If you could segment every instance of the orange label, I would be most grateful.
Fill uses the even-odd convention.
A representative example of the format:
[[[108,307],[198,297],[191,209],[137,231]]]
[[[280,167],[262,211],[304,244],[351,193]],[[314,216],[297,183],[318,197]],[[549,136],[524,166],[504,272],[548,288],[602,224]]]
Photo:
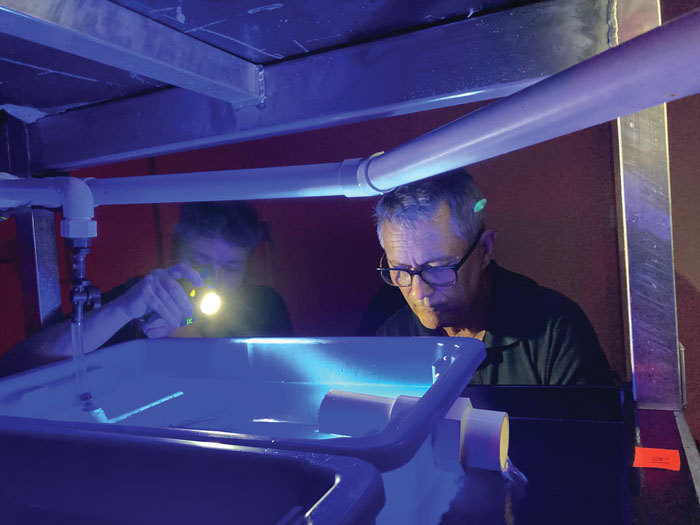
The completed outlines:
[[[657,468],[678,471],[680,470],[680,455],[678,450],[636,447],[635,452],[634,467],[643,468]]]

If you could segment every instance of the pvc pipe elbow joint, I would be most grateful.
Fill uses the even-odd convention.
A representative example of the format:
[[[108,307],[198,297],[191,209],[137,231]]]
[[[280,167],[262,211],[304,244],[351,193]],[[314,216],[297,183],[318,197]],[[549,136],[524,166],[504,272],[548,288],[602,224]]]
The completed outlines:
[[[92,220],[94,213],[94,203],[91,190],[83,180],[73,177],[60,177],[41,179],[21,178],[4,173],[0,175],[0,187],[4,196],[0,201],[0,208],[10,208],[25,205],[45,206],[50,208],[62,206],[64,218],[61,222],[61,236],[71,238],[90,238],[96,236],[96,222]]]
[[[377,152],[369,157],[362,159],[350,159],[343,161],[339,170],[339,183],[342,193],[347,197],[359,197],[380,195],[389,191],[394,188],[390,188],[385,190],[377,188],[370,180],[368,174],[368,169],[369,163],[384,152]]]
[[[439,421],[432,433],[433,457],[436,465],[447,471],[456,463],[460,463],[464,466],[502,472],[506,470],[509,444],[509,422],[507,413],[489,410],[475,409],[468,398],[458,398],[449,410],[443,419]],[[417,402],[419,398],[407,396],[398,396],[391,412],[392,418],[409,409]]]
[[[92,192],[85,181],[74,177],[58,177],[54,180],[57,184],[57,189],[62,198],[64,219],[60,223],[61,236],[69,238],[92,238],[97,236],[97,223],[92,219],[94,215],[94,202]]]
[[[507,413],[487,410],[474,409],[468,398],[458,398],[443,419],[439,421],[433,430],[432,437],[433,458],[436,465],[443,470],[450,471],[459,465],[502,472],[506,470],[509,444],[509,423]],[[332,390],[327,393],[319,408],[319,431],[326,433],[354,436],[361,436],[378,431],[398,415],[411,409],[420,398],[409,396],[399,396],[395,399],[350,392]]]
[[[433,442],[436,462],[454,460],[450,455],[454,449],[454,441],[458,439],[459,460],[462,465],[481,469],[505,472],[507,465],[509,442],[509,421],[508,414],[504,412],[478,409],[474,408],[468,398],[458,398],[445,417],[438,425],[433,434]]]

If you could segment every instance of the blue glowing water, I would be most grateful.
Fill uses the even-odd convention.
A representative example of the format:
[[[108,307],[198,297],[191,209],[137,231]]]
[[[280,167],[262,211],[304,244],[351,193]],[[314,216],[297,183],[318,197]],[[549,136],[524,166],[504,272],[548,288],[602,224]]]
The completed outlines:
[[[68,421],[95,421],[96,414],[104,423],[136,427],[167,427],[211,430],[280,438],[325,439],[338,436],[318,432],[318,410],[323,397],[332,389],[393,398],[402,395],[420,397],[433,385],[433,363],[449,354],[454,344],[444,345],[431,338],[350,338],[342,339],[156,340],[135,341],[96,352],[85,357],[87,377],[96,411],[86,413],[76,402],[72,365],[60,363],[0,382],[0,414]],[[436,523],[463,484],[464,475],[459,465],[451,472],[440,471],[434,464],[429,439],[408,464],[383,476],[388,502],[377,523]]]

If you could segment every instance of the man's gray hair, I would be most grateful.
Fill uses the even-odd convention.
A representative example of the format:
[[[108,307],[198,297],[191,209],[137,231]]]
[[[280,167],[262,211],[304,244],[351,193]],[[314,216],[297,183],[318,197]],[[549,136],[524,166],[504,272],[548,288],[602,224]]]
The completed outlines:
[[[379,241],[383,248],[382,229],[384,222],[390,222],[409,225],[418,221],[430,219],[442,203],[447,204],[451,214],[453,230],[457,236],[472,243],[480,229],[484,227],[484,212],[485,198],[471,176],[462,168],[398,187],[383,196],[377,205],[375,211]]]

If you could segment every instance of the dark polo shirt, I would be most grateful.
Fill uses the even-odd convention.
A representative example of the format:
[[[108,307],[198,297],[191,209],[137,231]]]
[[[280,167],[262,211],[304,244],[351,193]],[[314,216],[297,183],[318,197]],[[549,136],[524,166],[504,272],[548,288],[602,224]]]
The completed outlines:
[[[484,339],[487,355],[469,384],[511,385],[611,385],[613,381],[611,370],[592,326],[580,307],[574,302],[558,292],[541,286],[531,279],[504,269],[492,262],[487,269],[493,277],[493,294],[488,326]],[[443,329],[431,330],[424,327],[407,305],[395,314],[378,329],[377,336],[445,336]]]

